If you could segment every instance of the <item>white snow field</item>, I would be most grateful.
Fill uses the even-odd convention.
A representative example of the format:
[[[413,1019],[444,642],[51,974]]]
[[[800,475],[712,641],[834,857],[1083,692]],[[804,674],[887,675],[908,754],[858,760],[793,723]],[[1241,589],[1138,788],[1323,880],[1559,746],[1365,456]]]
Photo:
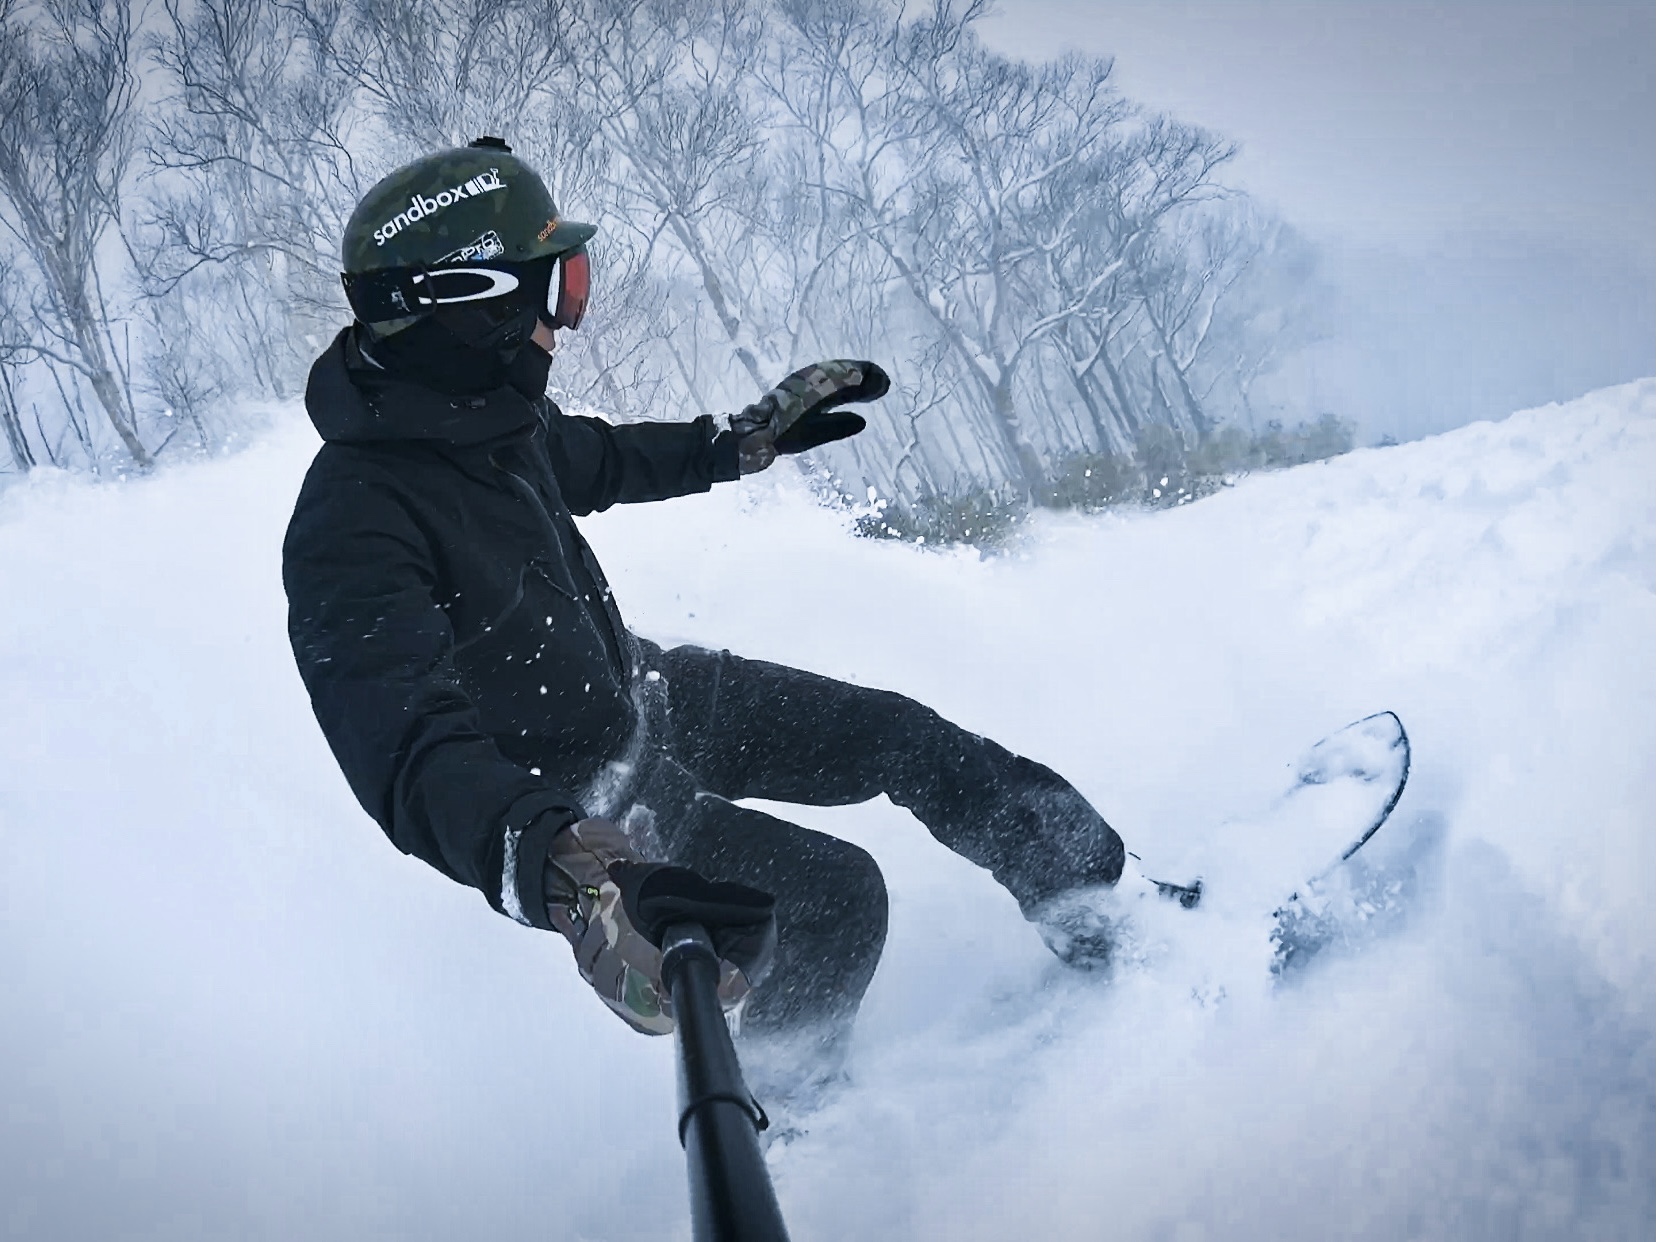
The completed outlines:
[[[1142,920],[1138,957],[1110,984],[1060,969],[1004,893],[889,804],[784,813],[865,844],[884,864],[892,892],[891,938],[859,1024],[852,1086],[774,1159],[779,1190],[795,1239],[1650,1239],[1656,1217],[1656,379],[1425,440],[1258,478],[1176,511],[1038,520],[1014,555],[992,558],[856,539],[785,470],[701,497],[616,511],[585,523],[635,629],[664,642],[693,640],[906,692],[1068,775],[1117,826],[1153,874],[1269,888],[1246,837],[1305,746],[1360,715],[1395,709],[1414,737],[1414,777],[1393,822],[1428,881],[1400,927],[1355,951],[1330,952],[1274,991],[1264,969],[1265,918],[1156,905]],[[583,989],[560,939],[519,928],[389,844],[353,802],[314,724],[286,644],[278,544],[316,437],[294,409],[265,442],[235,457],[114,486],[41,475],[0,497],[0,1235],[21,1239],[675,1239],[689,1234],[669,1042],[632,1035]]]

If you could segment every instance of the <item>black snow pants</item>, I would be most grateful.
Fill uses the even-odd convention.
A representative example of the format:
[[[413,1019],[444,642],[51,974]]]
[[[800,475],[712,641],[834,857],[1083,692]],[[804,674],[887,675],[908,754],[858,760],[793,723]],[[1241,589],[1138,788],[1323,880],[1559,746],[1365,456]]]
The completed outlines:
[[[1125,856],[1119,836],[1075,789],[1052,770],[950,723],[922,704],[892,692],[863,688],[787,667],[687,645],[666,651],[643,641],[645,668],[661,673],[645,750],[616,814],[644,816],[666,858],[711,877],[747,883],[777,896],[779,942],[775,967],[750,1001],[743,1028],[754,1033],[845,1029],[873,976],[887,929],[886,886],[871,855],[847,842],[734,803],[751,798],[820,806],[855,804],[883,794],[912,813],[945,846],[991,872],[1027,913],[1044,898],[1075,885],[1115,882]]]

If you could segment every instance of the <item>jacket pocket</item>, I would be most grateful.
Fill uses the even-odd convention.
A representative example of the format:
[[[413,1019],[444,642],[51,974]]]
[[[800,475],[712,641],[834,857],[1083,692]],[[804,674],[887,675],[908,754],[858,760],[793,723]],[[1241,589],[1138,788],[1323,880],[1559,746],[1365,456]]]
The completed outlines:
[[[633,707],[626,687],[618,682],[606,646],[587,608],[536,561],[524,565],[515,596],[494,622],[455,646],[455,667],[462,686],[477,710],[481,731],[494,737],[504,753],[527,766],[544,767],[549,777],[557,769],[589,771],[620,748],[632,725]]]
[[[504,608],[498,611],[491,620],[485,622],[473,633],[462,638],[458,636],[453,650],[456,657],[507,624],[521,607],[525,596],[525,578],[529,566],[523,566],[518,572],[514,591]]]

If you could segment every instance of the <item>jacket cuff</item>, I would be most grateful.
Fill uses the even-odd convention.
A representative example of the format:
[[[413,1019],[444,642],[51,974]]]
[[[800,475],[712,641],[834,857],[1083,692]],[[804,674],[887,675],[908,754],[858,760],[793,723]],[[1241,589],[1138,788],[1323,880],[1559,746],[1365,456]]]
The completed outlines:
[[[712,464],[712,477],[714,482],[731,482],[740,479],[738,444],[739,437],[733,432],[727,430],[716,435],[711,444]]]
[[[530,816],[516,814],[509,817],[505,828],[499,903],[500,910],[521,924],[545,930],[553,930],[547,914],[543,883],[543,875],[551,842],[558,832],[583,817],[567,805],[548,806],[540,799],[534,799],[540,805],[533,808]],[[526,817],[530,822],[519,827]]]

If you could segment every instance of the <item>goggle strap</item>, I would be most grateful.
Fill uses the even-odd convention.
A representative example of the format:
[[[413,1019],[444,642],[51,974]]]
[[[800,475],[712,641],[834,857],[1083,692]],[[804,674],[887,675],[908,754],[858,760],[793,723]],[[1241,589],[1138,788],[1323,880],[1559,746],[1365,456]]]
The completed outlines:
[[[341,282],[352,309],[358,319],[370,324],[398,318],[416,316],[434,308],[436,303],[421,293],[419,277],[424,277],[424,268],[391,268],[356,274],[341,273]]]

